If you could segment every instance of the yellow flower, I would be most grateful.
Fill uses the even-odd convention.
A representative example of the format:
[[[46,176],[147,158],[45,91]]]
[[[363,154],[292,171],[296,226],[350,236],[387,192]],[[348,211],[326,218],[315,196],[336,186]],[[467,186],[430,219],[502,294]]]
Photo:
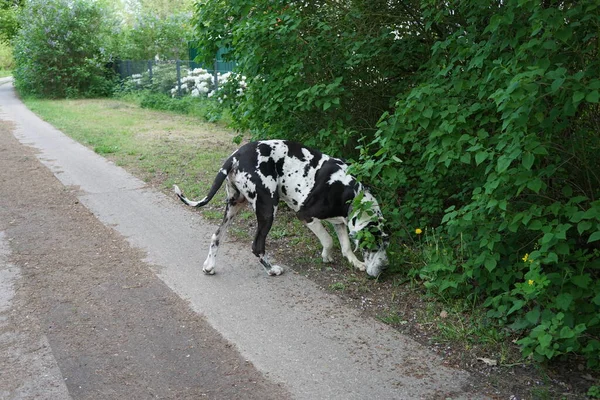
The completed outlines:
[[[534,281],[530,279],[529,281],[528,279],[528,285],[530,285],[530,286],[534,284]]]
[[[527,252],[522,259],[524,262],[527,262],[529,257],[529,255]]]
[[[415,231],[416,234],[418,235],[422,234],[422,230],[419,228],[418,227]]]

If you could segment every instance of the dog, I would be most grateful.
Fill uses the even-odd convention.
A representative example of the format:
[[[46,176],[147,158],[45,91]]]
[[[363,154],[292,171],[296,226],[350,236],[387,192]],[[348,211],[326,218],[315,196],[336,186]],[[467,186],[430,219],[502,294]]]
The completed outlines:
[[[249,203],[257,217],[257,228],[252,247],[252,251],[269,275],[279,275],[284,272],[282,267],[270,264],[265,252],[265,240],[272,226],[280,200],[285,202],[318,238],[323,248],[321,255],[324,263],[332,262],[333,240],[321,222],[328,221],[333,225],[341,246],[341,252],[353,266],[373,277],[377,277],[388,264],[386,251],[389,244],[389,236],[384,230],[384,220],[377,202],[367,189],[348,173],[348,165],[340,159],[334,158],[296,142],[284,140],[267,140],[247,143],[234,152],[224,163],[217,175],[208,194],[201,201],[192,201],[186,197],[176,184],[173,188],[179,199],[189,206],[201,207],[209,203],[226,180],[226,206],[223,221],[212,236],[209,252],[203,266],[203,273],[214,274],[218,249],[228,226],[236,214]],[[363,246],[363,261],[359,260],[352,251],[350,237],[358,249],[359,241],[366,236],[357,233],[368,229],[370,240],[370,246]],[[359,196],[361,206],[353,210],[352,201]]]

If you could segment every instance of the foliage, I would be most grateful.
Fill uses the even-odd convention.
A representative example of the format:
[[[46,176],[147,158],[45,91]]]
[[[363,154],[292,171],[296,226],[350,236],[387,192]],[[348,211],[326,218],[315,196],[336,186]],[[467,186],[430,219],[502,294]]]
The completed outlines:
[[[434,44],[420,84],[398,99],[394,112],[383,114],[375,138],[363,154],[365,163],[373,168],[362,172],[368,179],[378,177],[389,192],[388,201],[401,203],[403,208],[388,211],[399,226],[438,226],[437,231],[456,250],[454,257],[430,263],[420,271],[432,289],[452,296],[477,296],[489,310],[489,314],[516,331],[528,333],[519,342],[525,354],[542,360],[573,352],[585,354],[590,364],[598,365],[600,350],[599,332],[600,284],[598,280],[600,231],[600,162],[595,155],[600,150],[599,109],[598,5],[591,2],[544,4],[533,1],[509,1],[490,7],[481,3],[452,3],[453,14],[429,1],[423,14],[446,34]],[[392,153],[404,159],[402,171],[384,163]]]
[[[145,62],[143,63],[148,67],[140,74],[134,74],[124,80],[120,89],[119,92],[126,93],[141,90],[147,90],[155,93],[170,94],[173,87],[177,81],[177,70],[175,62],[150,63],[150,66]],[[185,72],[185,67],[181,69]]]
[[[12,54],[12,47],[8,43],[0,41],[0,71],[11,71],[14,67],[14,60]]]
[[[289,3],[284,1],[236,1],[197,1],[195,16],[199,46],[206,58],[202,61],[209,62],[219,48],[232,48],[227,56],[237,61],[240,73],[248,77],[245,99],[235,111],[234,116],[240,128],[248,129],[257,137],[292,137],[313,145],[326,143],[324,150],[335,152],[354,149],[359,137],[358,132],[372,132],[383,111],[389,110],[395,95],[405,90],[411,83],[411,78],[421,65],[414,60],[427,49],[415,37],[399,40],[395,39],[407,18],[404,9],[414,7],[410,3],[396,4],[382,1]]]
[[[122,59],[132,59],[141,60],[158,58],[163,59],[175,59],[186,58],[188,49],[188,42],[192,39],[191,28],[189,23],[191,16],[188,12],[183,12],[172,13],[167,16],[162,16],[150,10],[145,10],[136,14],[130,24],[122,26],[119,37],[120,43],[118,56]]]
[[[407,2],[393,1],[296,2],[235,0],[226,2],[199,0],[195,14],[199,45],[208,59],[221,47],[231,47],[230,56],[238,62],[239,72],[249,77],[246,92],[233,112],[237,127],[249,129],[255,137],[285,137],[304,141],[336,154],[361,159],[354,169],[362,180],[373,185],[396,239],[408,239],[416,227],[427,227],[444,243],[445,251],[423,255],[427,265],[413,270],[433,293],[481,302],[488,310],[488,315],[520,335],[524,354],[543,360],[574,352],[585,355],[592,366],[600,362],[600,174],[600,107],[599,6],[597,2],[515,0],[492,2],[480,0],[441,2],[429,0]]]
[[[27,0],[24,4],[19,15],[20,29],[14,41],[14,55],[16,66],[14,73],[15,85],[21,93],[38,96],[51,97],[94,96],[109,94],[113,86],[111,71],[104,65],[110,60],[111,36],[115,22],[108,8],[100,2],[80,0]]]
[[[9,2],[4,2],[0,4],[0,42],[6,42],[11,40],[16,34],[18,29],[17,14],[17,5]]]

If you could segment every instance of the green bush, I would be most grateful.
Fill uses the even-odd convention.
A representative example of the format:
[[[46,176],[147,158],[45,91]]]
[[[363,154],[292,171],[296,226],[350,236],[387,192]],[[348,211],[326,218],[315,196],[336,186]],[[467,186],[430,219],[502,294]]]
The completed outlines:
[[[20,28],[14,40],[14,55],[16,66],[14,71],[15,85],[22,94],[52,98],[109,95],[114,87],[114,75],[106,65],[110,58],[110,36],[114,21],[108,10],[102,7],[101,2],[91,2],[83,0],[27,0],[24,4],[19,15]]]
[[[239,128],[250,131],[256,137],[287,137],[318,146],[331,153],[349,155],[354,149],[361,135],[368,131],[372,137],[377,122],[384,111],[390,110],[395,96],[411,85],[413,74],[417,72],[421,64],[418,60],[428,49],[415,35],[396,41],[394,31],[403,30],[399,26],[406,18],[405,8],[412,9],[413,5],[394,4],[383,1],[308,3],[302,6],[284,1],[259,1],[237,0],[229,2],[198,1],[196,17],[197,22],[198,46],[206,57],[203,61],[209,64],[219,48],[232,47],[226,56],[238,62],[238,72],[246,77],[247,89],[243,99],[233,111],[234,121]]]
[[[432,293],[466,299],[485,305],[490,317],[520,335],[523,353],[545,361],[571,352],[585,355],[591,365],[598,365],[600,353],[600,172],[599,41],[600,9],[597,2],[541,2],[532,0],[424,2],[365,1],[304,3],[236,0],[228,2],[198,1],[196,15],[199,44],[209,56],[218,48],[228,45],[241,73],[247,76],[247,91],[233,112],[237,126],[250,130],[256,137],[281,137],[304,141],[338,155],[360,159],[353,170],[377,192],[396,240],[408,240],[416,228],[427,227],[444,245],[446,250],[424,254],[425,266],[409,272],[420,278]],[[403,271],[398,246],[392,272]]]
[[[397,101],[394,112],[383,114],[375,138],[363,154],[363,177],[380,180],[386,205],[402,203],[403,208],[387,207],[395,227],[437,226],[437,232],[456,252],[456,257],[430,263],[418,273],[433,291],[459,297],[477,297],[489,310],[488,315],[526,336],[519,340],[525,354],[542,360],[573,352],[585,355],[591,365],[598,365],[600,352],[599,330],[600,292],[600,177],[599,92],[600,88],[598,44],[599,7],[594,1],[543,7],[537,1],[511,1],[492,7],[482,2],[452,3],[453,15],[429,2],[423,11],[429,22],[449,32],[432,46],[432,55],[426,66],[420,83]],[[401,169],[387,162],[392,154],[405,160]]]

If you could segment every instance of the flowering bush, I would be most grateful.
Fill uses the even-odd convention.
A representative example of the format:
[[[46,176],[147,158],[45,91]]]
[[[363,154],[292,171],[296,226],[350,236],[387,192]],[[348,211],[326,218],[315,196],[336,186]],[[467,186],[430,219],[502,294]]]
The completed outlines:
[[[188,94],[194,97],[198,97],[202,95],[207,95],[214,90],[214,77],[206,69],[198,68],[187,71],[187,75],[181,78],[181,94],[184,95]],[[174,98],[179,95],[179,89],[176,81],[174,87],[169,91]]]
[[[197,97],[217,98],[218,102],[226,106],[233,106],[237,103],[236,99],[243,96],[246,85],[246,78],[239,74],[231,72],[227,72],[223,74],[217,72],[217,79],[218,87],[215,87],[214,76],[205,69],[198,68],[187,71],[187,75],[181,78],[181,94]],[[171,96],[176,97],[179,93],[179,89],[176,83],[170,91]]]
[[[229,72],[220,76],[218,90],[208,94],[208,98],[215,96],[218,101],[226,107],[233,108],[237,107],[240,103],[241,99],[244,95],[247,87],[246,81],[246,77],[238,73],[233,72]]]

